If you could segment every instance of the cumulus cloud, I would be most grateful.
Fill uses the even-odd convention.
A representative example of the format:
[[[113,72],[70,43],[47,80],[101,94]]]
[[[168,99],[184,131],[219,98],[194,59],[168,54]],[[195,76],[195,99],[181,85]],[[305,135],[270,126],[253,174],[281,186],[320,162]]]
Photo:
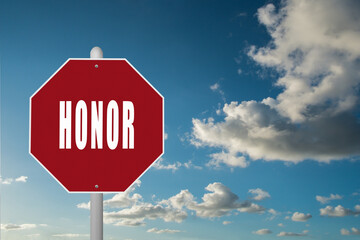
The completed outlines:
[[[13,224],[9,223],[11,224],[1,224],[1,230],[9,231],[14,230],[19,230],[32,229],[37,227],[37,225],[35,224]]]
[[[176,209],[182,209],[187,206],[189,205],[193,205],[195,204],[194,200],[194,196],[186,189],[187,190],[182,190],[177,194],[173,196],[166,200],[163,200],[159,203],[163,204],[168,205]]]
[[[184,220],[187,216],[186,211],[181,210],[174,208],[170,206],[165,206],[161,204],[157,203],[147,203],[142,201],[142,197],[139,193],[134,193],[134,190],[141,185],[141,181],[137,180],[127,191],[115,194],[112,198],[108,199],[103,202],[105,208],[110,209],[121,209],[117,211],[104,211],[103,215],[104,217],[104,223],[108,224],[112,224],[118,226],[138,226],[145,225],[145,219],[155,220],[156,219],[162,219],[167,222],[173,221],[176,222],[180,222]],[[90,202],[77,204],[78,208],[86,209],[90,209]]]
[[[192,201],[187,204],[187,208],[196,211],[197,216],[204,217],[218,217],[228,215],[232,210],[236,210],[240,212],[255,213],[263,213],[265,210],[265,208],[249,201],[238,201],[239,197],[235,194],[227,187],[219,182],[214,182],[216,183],[209,184],[205,189],[210,192],[203,195],[202,199],[203,201],[199,203]]]
[[[330,194],[330,196],[329,197],[321,196],[317,195],[316,198],[316,200],[323,204],[325,204],[333,200],[339,200],[343,198],[343,197],[337,194]]]
[[[321,216],[338,217],[342,217],[349,216],[353,215],[356,216],[360,214],[360,205],[356,205],[355,208],[355,210],[347,209],[340,205],[339,205],[335,207],[335,208],[331,206],[327,206],[324,208],[320,209],[320,214]]]
[[[211,155],[213,160],[218,164],[222,163],[230,166],[246,167],[244,156],[253,160],[262,159],[270,161],[275,160],[298,162],[309,159],[325,162],[358,156],[360,152],[360,126],[358,115],[360,77],[360,49],[357,43],[360,42],[360,31],[358,27],[360,23],[360,4],[356,1],[349,0],[341,1],[330,0],[308,1],[287,0],[283,2],[281,9],[276,9],[273,4],[269,4],[259,9],[257,15],[260,23],[264,25],[272,39],[266,47],[251,47],[247,55],[261,66],[270,67],[280,73],[275,85],[282,90],[275,98],[268,97],[260,101],[247,101],[226,103],[222,110],[225,116],[224,120],[215,122],[213,118],[202,120],[193,118],[192,143],[198,146],[208,146],[222,149],[221,155]]]
[[[281,232],[276,236],[283,237],[289,236],[298,237],[307,236],[308,234],[308,230],[305,230],[301,233],[285,232]]]
[[[266,209],[263,207],[257,204],[248,201],[244,201],[238,209],[239,212],[255,213],[259,213],[260,214],[264,213]]]
[[[270,234],[273,232],[271,230],[267,229],[260,229],[258,230],[253,232],[253,234],[262,235]]]
[[[218,153],[214,153],[210,155],[211,159],[212,160],[208,162],[207,166],[214,167],[218,168],[223,163],[231,167],[240,167],[244,168],[248,166],[248,163],[245,157],[243,156],[237,156],[237,154],[235,153],[228,153],[223,151],[223,152]]]
[[[140,194],[134,193],[132,192],[136,189],[135,188],[140,186],[141,185],[141,181],[140,180],[136,180],[133,185],[124,192],[121,192],[116,194],[110,199],[106,200],[103,202],[104,206],[108,206],[112,208],[121,208],[131,206],[137,203],[142,197]],[[89,205],[83,205],[87,207]],[[80,205],[79,208],[83,208]]]
[[[157,160],[152,166],[154,168],[160,170],[170,170],[174,171],[178,170],[181,166],[181,164],[182,163],[178,162],[171,164],[167,164],[167,165],[163,163],[164,159],[165,158],[161,158]]]
[[[148,219],[150,220],[161,219],[167,222],[181,222],[187,218],[189,212],[195,213],[197,217],[206,218],[210,218],[221,217],[227,215],[242,213],[252,213],[263,214],[267,209],[248,200],[240,201],[238,196],[222,183],[216,182],[210,184],[205,188],[208,192],[203,195],[200,201],[196,201],[196,199],[190,191],[186,189],[181,191],[177,194],[169,198],[152,203],[148,202],[144,202],[141,195],[133,192],[136,187],[140,186],[140,181],[138,184],[134,184],[127,192],[117,194],[111,198],[104,201],[104,206],[109,209],[119,208],[115,211],[104,211],[104,223],[120,226],[140,226],[145,225],[145,220]],[[89,203],[76,204],[78,208],[89,209]],[[223,225],[231,222],[224,221]],[[272,212],[270,208],[269,212]]]
[[[163,206],[158,204],[142,203],[143,204],[134,205],[129,208],[126,208],[119,211],[109,212],[104,212],[104,222],[110,224],[126,226],[134,226],[145,225],[144,220],[147,219],[153,220],[157,219],[161,219],[167,222],[182,222],[187,217],[187,213],[185,211]]]
[[[251,199],[257,200],[255,201],[260,201],[266,199],[266,198],[270,198],[270,194],[267,192],[259,188],[255,189],[250,189],[249,192],[250,193],[254,195],[255,196]]]
[[[26,176],[21,176],[17,178],[14,180],[17,182],[27,182],[28,177]]]
[[[152,229],[148,229],[147,232],[152,233],[160,234],[167,233],[172,234],[177,233],[182,231],[178,230],[168,229],[164,229],[150,228]]]
[[[259,9],[258,10],[257,15],[260,23],[264,24],[266,26],[270,27],[274,25],[275,25],[279,18],[277,14],[275,12],[275,7],[273,4],[269,4]]]
[[[88,209],[89,211],[90,207],[90,202],[86,202],[88,203],[80,203],[76,205],[78,207],[76,208],[84,209]]]
[[[354,227],[352,228],[351,229],[351,233],[349,230],[345,229],[344,228],[340,230],[342,236],[343,235],[360,235],[360,230]]]
[[[200,217],[206,218],[210,218],[219,217],[230,214],[230,212],[234,210],[239,212],[256,213],[263,213],[266,209],[263,207],[249,201],[239,201],[239,197],[234,193],[227,187],[221,183],[217,182],[208,185],[205,189],[210,192],[203,195],[202,202],[197,202],[192,194],[187,190],[183,190],[178,194],[172,197],[167,200],[162,201],[163,204],[167,204],[177,209],[187,208],[187,209],[195,211],[196,215]]]
[[[312,215],[308,213],[308,214],[301,213],[297,212],[295,212],[292,216],[292,218],[291,216],[292,221],[303,222],[305,222],[311,218],[312,218]]]

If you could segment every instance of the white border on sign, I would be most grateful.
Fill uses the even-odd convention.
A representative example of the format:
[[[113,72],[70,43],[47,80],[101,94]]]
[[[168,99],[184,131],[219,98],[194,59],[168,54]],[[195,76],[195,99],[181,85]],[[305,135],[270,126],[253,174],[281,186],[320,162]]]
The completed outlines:
[[[164,144],[165,140],[164,136],[165,114],[165,100],[161,93],[135,68],[126,58],[69,58],[57,69],[55,73],[52,74],[50,78],[46,81],[33,93],[29,99],[29,154],[48,172],[65,190],[69,193],[117,193],[119,192],[105,191],[69,191],[51,172],[34,156],[31,152],[31,100],[37,93],[39,91],[71,60],[84,60],[88,61],[97,60],[114,60],[125,61],[145,80],[147,84],[151,86],[153,90],[155,90],[157,94],[159,94],[162,99],[162,108],[163,113],[162,126],[163,137],[162,148],[162,153],[154,161],[126,190],[133,186],[136,181],[141,178],[143,174],[144,174],[152,167],[155,162],[159,160],[164,153],[165,149],[164,148]]]

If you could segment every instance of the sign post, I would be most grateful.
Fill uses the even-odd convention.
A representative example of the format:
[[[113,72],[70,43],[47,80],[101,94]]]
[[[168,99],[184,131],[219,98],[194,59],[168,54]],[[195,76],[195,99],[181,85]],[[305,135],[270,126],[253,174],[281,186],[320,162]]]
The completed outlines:
[[[125,58],[103,58],[102,50],[98,47],[94,47],[90,53],[90,58],[72,58],[67,60],[30,98],[29,152],[45,170],[49,172],[65,190],[71,193],[91,193],[90,210],[91,240],[103,240],[103,193],[123,192],[127,189],[150,168],[153,163],[164,153],[164,98]]]
[[[90,193],[90,240],[103,240],[103,193]],[[90,52],[90,58],[103,58],[103,53],[100,47],[94,47]]]
[[[90,240],[103,240],[103,194],[101,193],[91,193],[90,196]]]

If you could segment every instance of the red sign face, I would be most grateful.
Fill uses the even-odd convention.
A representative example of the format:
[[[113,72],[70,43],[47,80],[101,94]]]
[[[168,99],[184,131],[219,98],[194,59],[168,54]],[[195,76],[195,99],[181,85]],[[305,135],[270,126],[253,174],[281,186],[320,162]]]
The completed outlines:
[[[124,191],[152,165],[163,154],[163,120],[164,100],[160,93],[125,59],[69,59],[43,86],[38,89],[30,99],[30,153],[69,192],[115,192]]]

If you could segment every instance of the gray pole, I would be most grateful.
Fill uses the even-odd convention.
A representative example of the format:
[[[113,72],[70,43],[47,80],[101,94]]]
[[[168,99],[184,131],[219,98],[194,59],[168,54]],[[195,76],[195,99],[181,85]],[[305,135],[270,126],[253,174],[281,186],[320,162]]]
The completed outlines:
[[[101,193],[91,193],[90,200],[90,240],[103,240],[103,194]],[[90,53],[90,58],[103,58],[103,53],[100,47],[93,47]],[[93,186],[96,187],[98,186]]]
[[[101,193],[91,193],[90,208],[90,239],[93,240],[103,240],[103,194]]]

